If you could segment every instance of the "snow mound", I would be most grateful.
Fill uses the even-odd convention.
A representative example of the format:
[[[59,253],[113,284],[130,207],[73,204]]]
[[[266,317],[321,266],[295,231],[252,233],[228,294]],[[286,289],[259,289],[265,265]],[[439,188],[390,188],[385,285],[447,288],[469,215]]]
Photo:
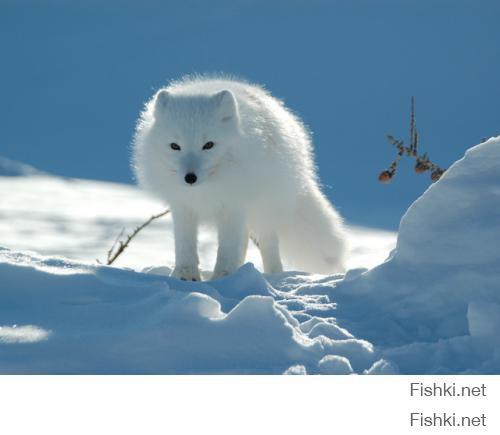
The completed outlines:
[[[345,375],[352,374],[353,370],[350,364],[348,359],[344,357],[335,355],[327,355],[320,360],[318,364],[319,369],[321,373],[326,374],[332,374]]]
[[[350,280],[345,280],[328,293],[338,305],[337,316],[339,325],[357,337],[362,337],[375,344],[385,358],[396,362],[401,373],[500,373],[500,363],[495,346],[500,335],[500,251],[497,246],[500,233],[500,136],[470,149],[463,158],[451,166],[439,181],[430,187],[408,210],[401,221],[396,248],[390,259],[381,265]]]
[[[23,163],[0,156],[0,176],[24,176],[43,175],[45,173],[27,164]]]
[[[316,333],[313,337],[301,330],[300,323],[285,305],[290,296],[303,302],[299,306],[301,314],[311,320],[317,309],[317,297],[295,295],[277,290],[249,263],[233,275],[219,281],[194,283],[154,274],[141,273],[104,266],[90,265],[62,258],[46,257],[27,252],[22,253],[0,248],[0,320],[0,373],[331,373],[362,372],[370,367],[376,360],[372,346],[364,341],[335,334],[335,339]],[[321,303],[325,312],[334,308],[326,296],[320,295]]]
[[[500,233],[500,144],[498,139],[491,139],[486,142],[468,150],[464,158],[458,161],[444,174],[439,183],[432,185],[422,197],[415,201],[401,220],[395,258],[397,262],[471,267],[475,265],[498,265],[500,261],[500,251],[497,246]]]

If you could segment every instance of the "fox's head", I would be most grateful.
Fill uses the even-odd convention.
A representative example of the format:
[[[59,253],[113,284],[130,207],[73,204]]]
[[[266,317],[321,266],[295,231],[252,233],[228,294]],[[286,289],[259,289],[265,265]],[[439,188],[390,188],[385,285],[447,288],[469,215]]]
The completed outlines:
[[[237,101],[231,91],[223,90],[212,95],[186,95],[173,93],[166,90],[160,90],[154,100],[153,111],[154,121],[150,133],[161,153],[161,158],[170,174],[182,184],[186,186],[196,186],[216,176],[221,163],[229,158],[231,145],[239,130],[239,118]]]

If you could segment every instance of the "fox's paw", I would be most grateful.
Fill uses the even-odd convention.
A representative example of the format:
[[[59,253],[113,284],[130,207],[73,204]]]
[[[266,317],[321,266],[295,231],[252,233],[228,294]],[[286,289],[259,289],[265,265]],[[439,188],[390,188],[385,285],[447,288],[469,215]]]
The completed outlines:
[[[201,281],[200,271],[197,266],[176,266],[172,272],[171,276],[182,280],[189,281]]]

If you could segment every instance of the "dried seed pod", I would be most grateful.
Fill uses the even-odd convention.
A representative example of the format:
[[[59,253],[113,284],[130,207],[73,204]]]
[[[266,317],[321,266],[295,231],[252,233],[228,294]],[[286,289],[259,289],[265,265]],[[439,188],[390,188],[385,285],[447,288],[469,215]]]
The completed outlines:
[[[428,164],[425,162],[421,160],[417,160],[414,169],[416,173],[422,173],[428,170],[429,168]]]
[[[412,96],[411,103],[410,134],[410,142],[409,146],[405,146],[403,140],[398,139],[389,134],[386,135],[387,139],[391,145],[395,147],[397,151],[397,155],[395,159],[385,171],[381,172],[378,178],[380,182],[387,183],[391,181],[395,174],[400,160],[405,156],[412,158],[416,160],[414,171],[417,173],[423,173],[427,171],[431,172],[432,181],[437,181],[445,171],[436,164],[431,161],[427,153],[420,154],[418,150],[419,144],[419,134],[417,130],[415,112],[415,100]]]
[[[446,171],[443,169],[439,168],[435,170],[431,173],[431,180],[434,182],[438,181],[441,178],[442,174]]]
[[[394,174],[393,172],[386,170],[379,174],[378,180],[383,183],[387,183],[390,182]]]

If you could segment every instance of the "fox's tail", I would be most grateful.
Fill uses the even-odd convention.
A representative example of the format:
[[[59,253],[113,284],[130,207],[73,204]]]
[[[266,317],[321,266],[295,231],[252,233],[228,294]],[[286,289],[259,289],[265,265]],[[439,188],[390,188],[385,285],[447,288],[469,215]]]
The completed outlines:
[[[289,268],[314,273],[329,274],[345,271],[345,259],[347,251],[347,243],[343,226],[342,219],[338,213],[315,185],[312,192],[300,196],[297,205],[297,210],[291,217],[289,224],[282,227],[280,234],[280,249],[286,264]]]

